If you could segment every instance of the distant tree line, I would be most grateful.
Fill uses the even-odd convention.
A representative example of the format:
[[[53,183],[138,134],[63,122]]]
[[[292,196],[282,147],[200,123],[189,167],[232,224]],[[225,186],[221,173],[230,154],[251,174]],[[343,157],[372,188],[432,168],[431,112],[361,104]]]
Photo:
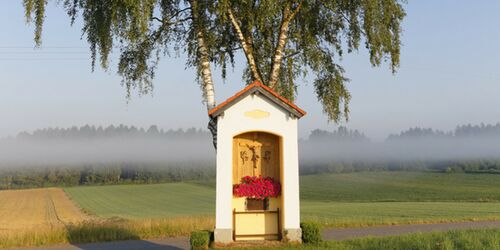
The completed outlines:
[[[500,138],[500,123],[493,125],[490,124],[486,125],[482,123],[479,125],[470,125],[472,124],[458,126],[452,131],[445,132],[440,130],[434,130],[431,128],[423,128],[417,127],[413,128],[403,131],[399,134],[395,135],[390,135],[387,139],[388,141],[402,139],[409,139],[430,138],[434,139],[445,138]]]
[[[203,163],[190,163],[186,162],[177,164],[155,163],[108,163],[102,164],[96,163],[77,166],[45,166],[5,168],[0,168],[0,189],[36,188],[45,187],[64,187],[84,185],[132,184],[141,184],[164,183],[198,180],[210,180],[215,178],[215,166]]]
[[[305,157],[301,157],[300,170],[301,175],[328,173],[346,173],[362,171],[427,171],[477,173],[489,173],[500,174],[500,157],[467,157],[444,159],[438,157],[434,159],[428,158],[415,159],[410,157],[405,159],[390,155],[386,157],[380,157],[376,154],[371,158],[362,156],[366,150],[378,150],[398,141],[404,141],[404,143],[396,144],[399,148],[408,146],[412,150],[419,147],[411,147],[413,142],[418,142],[418,146],[426,146],[439,141],[444,143],[439,146],[468,143],[476,139],[480,141],[499,141],[488,145],[500,145],[500,122],[494,125],[459,125],[452,131],[446,132],[429,128],[421,128],[417,127],[406,130],[397,135],[390,135],[385,142],[373,144],[368,137],[356,130],[351,130],[342,126],[332,131],[328,131],[316,129],[312,131],[308,139],[300,142]],[[343,157],[343,152],[352,154],[347,159]],[[324,151],[319,158],[315,157],[318,152]],[[395,147],[388,147],[384,150],[391,150]]]
[[[168,165],[160,163],[126,163],[86,164],[79,166],[44,166],[30,167],[0,168],[0,189],[38,188],[45,187],[65,187],[85,185],[136,184],[167,183],[189,181],[207,181],[215,179],[215,167],[212,163],[205,165],[185,162],[172,165]],[[323,163],[300,162],[300,175],[306,175],[328,173],[348,173],[366,171],[433,171],[447,173],[477,173],[500,174],[500,160],[464,160],[434,161],[334,161]]]
[[[120,124],[117,126],[111,125],[106,127],[93,125],[75,126],[68,128],[50,128],[38,129],[32,132],[22,132],[17,135],[15,139],[41,139],[51,139],[106,138],[114,138],[118,137],[133,138],[147,138],[188,139],[192,138],[199,139],[203,139],[210,138],[210,133],[206,130],[193,128],[172,130],[174,129],[165,130],[155,125],[151,125],[148,129]],[[478,125],[458,125],[453,131],[447,131],[435,130],[431,128],[424,128],[416,127],[403,131],[398,134],[392,134],[388,136],[387,140],[426,138],[459,138],[482,137],[500,137],[500,122],[494,125],[482,123]],[[312,130],[307,140],[314,141],[360,142],[369,142],[370,140],[365,134],[357,130],[351,130],[344,126],[339,126],[336,130],[330,131],[318,129]]]
[[[15,139],[24,140],[52,140],[63,139],[67,140],[82,139],[90,139],[95,138],[99,139],[114,138],[147,138],[170,139],[182,139],[186,140],[191,139],[210,138],[210,133],[205,130],[193,128],[172,130],[159,129],[157,125],[151,125],[148,129],[131,126],[121,125],[116,126],[112,125],[106,127],[86,125],[80,127],[74,126],[70,128],[51,128],[37,129],[31,133],[27,132],[22,132],[17,135]]]
[[[482,123],[478,125],[472,125],[470,124],[457,126],[453,131],[445,131],[428,128],[414,127],[403,131],[398,134],[392,134],[387,137],[386,141],[391,141],[405,139],[437,139],[466,138],[464,139],[472,138],[476,138],[480,139],[485,138],[500,138],[500,123],[493,124],[486,124]],[[336,130],[330,131],[318,129],[312,130],[307,140],[316,142],[321,141],[340,142],[338,143],[349,142],[370,142],[370,139],[363,133],[357,130],[351,130],[344,126],[339,126]]]
[[[12,166],[0,164],[0,189],[32,188],[58,186],[159,183],[201,180],[213,180],[215,176],[215,168],[213,160],[190,162],[187,158],[185,161],[169,162],[111,162],[104,163],[92,162],[71,165],[41,164],[34,166]],[[368,160],[354,157],[350,159],[339,159],[331,156],[326,159],[318,161],[301,158],[300,167],[300,174],[304,175],[326,173],[346,173],[362,171],[436,171],[450,173],[456,172],[500,174],[500,158],[432,160],[424,159],[413,160],[375,159]],[[145,129],[122,125],[117,126],[99,127],[87,125],[80,127],[39,129],[30,133],[24,132],[19,134],[14,140],[67,140],[113,138],[158,138],[167,140],[174,139],[186,140],[195,139],[210,140],[210,135],[207,131],[198,129],[176,130],[164,130],[154,126]],[[420,128],[412,128],[402,132],[398,135],[391,135],[388,140],[428,138],[500,138],[500,124],[492,125],[463,125],[450,132]],[[371,143],[368,137],[356,130],[351,130],[345,127],[340,127],[335,130],[329,131],[316,129],[312,131],[308,139],[299,141],[304,146],[308,144],[331,148],[334,144],[341,147],[348,144],[354,144],[353,148],[358,149],[358,145]]]
[[[321,142],[325,141],[346,142],[370,142],[369,138],[362,133],[357,130],[351,130],[344,126],[341,126],[336,129],[338,130],[333,130],[332,132],[318,129],[312,130],[309,136],[308,140],[316,142],[321,141]]]
[[[300,175],[308,175],[326,173],[347,173],[367,171],[431,171],[447,173],[475,173],[500,174],[500,160],[494,159],[479,159],[477,160],[407,160],[403,161],[391,160],[367,161],[358,160],[344,161],[336,161],[316,163],[308,162],[301,162],[300,167]]]

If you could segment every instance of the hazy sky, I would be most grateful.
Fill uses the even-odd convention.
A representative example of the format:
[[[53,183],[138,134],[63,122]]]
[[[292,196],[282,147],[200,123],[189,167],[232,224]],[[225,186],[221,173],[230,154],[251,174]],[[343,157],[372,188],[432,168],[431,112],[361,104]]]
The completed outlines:
[[[347,85],[352,94],[351,117],[347,127],[363,131],[371,138],[382,140],[389,134],[414,126],[431,127],[446,130],[453,129],[457,124],[472,123],[495,123],[500,121],[500,29],[500,1],[488,0],[479,1],[451,0],[432,1],[412,0],[406,5],[407,15],[403,25],[403,45],[401,55],[401,67],[396,75],[392,75],[387,65],[372,69],[365,50],[346,55],[342,63],[351,82]],[[124,89],[120,84],[120,78],[115,74],[117,58],[115,54],[110,71],[105,72],[98,68],[92,74],[87,44],[81,35],[79,22],[71,28],[66,13],[51,0],[43,33],[43,49],[33,50],[33,27],[25,25],[21,1],[2,0],[0,6],[0,137],[16,134],[20,131],[46,127],[64,127],[88,124],[98,125],[123,124],[147,127],[153,123],[162,128],[197,127],[205,128],[207,120],[206,110],[201,101],[201,93],[194,79],[194,70],[185,68],[185,58],[164,58],[158,67],[154,95],[141,97],[134,95],[132,101],[126,102]],[[305,138],[313,128],[332,129],[337,125],[328,122],[313,92],[311,79],[303,79],[299,88],[297,104],[309,113],[300,122],[300,136]],[[216,76],[216,98],[219,103],[243,87],[240,64],[224,83]]]

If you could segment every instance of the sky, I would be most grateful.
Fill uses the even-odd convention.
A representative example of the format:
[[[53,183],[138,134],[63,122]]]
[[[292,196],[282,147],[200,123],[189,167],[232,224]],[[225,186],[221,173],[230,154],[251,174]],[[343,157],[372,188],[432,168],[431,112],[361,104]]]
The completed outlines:
[[[345,55],[341,62],[350,81],[348,87],[352,94],[350,120],[340,124],[352,129],[358,129],[374,140],[383,140],[389,135],[415,126],[451,130],[458,124],[500,123],[500,50],[498,46],[500,42],[500,1],[488,0],[477,1],[457,0],[411,0],[405,6],[407,13],[403,26],[401,57],[401,66],[396,74],[392,74],[388,64],[375,68],[370,65],[368,56],[365,49]],[[6,1],[0,1],[0,137],[14,135],[21,131],[31,131],[38,128],[81,126],[87,124],[102,126],[123,124],[144,127],[154,124],[165,129],[172,129],[193,127],[206,128],[207,119],[206,110],[201,101],[201,92],[195,80],[195,70],[185,67],[185,55],[174,58],[162,58],[154,82],[155,87],[153,95],[139,96],[134,92],[130,101],[126,100],[126,91],[116,73],[117,53],[112,56],[111,68],[107,72],[99,68],[92,72],[88,47],[78,22],[72,28],[63,9],[54,1],[50,1],[44,28],[42,48],[34,50],[33,27],[25,23],[21,1]],[[306,138],[311,130],[316,128],[332,130],[340,125],[328,121],[314,93],[311,77],[300,79],[296,104],[309,113],[299,122],[299,137]],[[216,100],[220,103],[244,87],[241,74],[244,61],[241,56],[236,68],[223,81],[215,68]]]

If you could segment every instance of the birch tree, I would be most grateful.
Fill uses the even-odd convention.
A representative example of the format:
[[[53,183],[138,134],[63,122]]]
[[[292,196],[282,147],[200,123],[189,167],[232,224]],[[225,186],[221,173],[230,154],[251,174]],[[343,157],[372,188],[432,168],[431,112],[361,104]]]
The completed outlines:
[[[96,63],[108,70],[108,57],[113,50],[118,50],[120,57],[117,70],[130,98],[132,90],[142,95],[153,91],[153,81],[158,63],[162,57],[177,56],[183,53],[187,55],[186,66],[195,68],[203,99],[208,111],[215,106],[215,88],[212,76],[212,68],[220,66],[223,80],[228,68],[233,68],[238,63],[246,65],[242,79],[248,83],[258,80],[292,101],[296,96],[298,82],[309,74],[313,74],[315,94],[329,120],[338,122],[342,119],[348,119],[350,95],[347,87],[348,79],[340,63],[344,54],[359,50],[362,43],[369,53],[369,61],[374,66],[380,66],[385,60],[394,74],[399,65],[401,23],[405,15],[403,7],[404,0],[239,0],[67,0],[57,2],[67,13],[71,24],[81,17],[82,33],[90,47],[92,70]],[[42,31],[48,0],[23,0],[27,22],[35,25],[34,40],[37,47],[42,44]],[[216,139],[216,121],[210,121],[209,126]],[[236,62],[237,54],[245,55],[245,62]]]

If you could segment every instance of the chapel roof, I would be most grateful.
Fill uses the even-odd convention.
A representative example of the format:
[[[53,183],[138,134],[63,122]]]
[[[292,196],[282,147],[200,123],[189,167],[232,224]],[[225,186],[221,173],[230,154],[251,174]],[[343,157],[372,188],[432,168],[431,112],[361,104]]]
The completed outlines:
[[[288,111],[297,117],[300,118],[306,114],[306,112],[298,107],[290,101],[280,95],[269,87],[265,85],[258,81],[254,81],[253,83],[247,86],[242,90],[238,92],[234,95],[210,110],[209,109],[208,116],[215,117],[221,114],[228,108],[247,96],[254,93],[261,94],[274,103]]]

